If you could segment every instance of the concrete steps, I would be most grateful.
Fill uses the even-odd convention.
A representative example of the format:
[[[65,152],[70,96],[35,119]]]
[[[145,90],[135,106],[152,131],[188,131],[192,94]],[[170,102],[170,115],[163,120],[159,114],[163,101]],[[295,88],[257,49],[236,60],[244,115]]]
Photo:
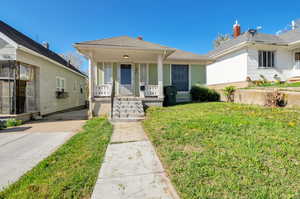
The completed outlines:
[[[120,121],[133,121],[140,120],[144,119],[144,111],[142,102],[139,98],[131,97],[116,97],[114,100],[113,109],[113,113],[112,118],[115,122],[116,120]]]

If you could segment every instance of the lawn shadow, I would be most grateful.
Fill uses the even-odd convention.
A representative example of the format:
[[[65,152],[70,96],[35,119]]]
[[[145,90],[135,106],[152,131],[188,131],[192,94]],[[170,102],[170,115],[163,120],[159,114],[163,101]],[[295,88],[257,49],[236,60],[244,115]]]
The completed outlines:
[[[33,127],[24,127],[20,126],[18,127],[13,127],[0,130],[0,133],[9,133],[18,132],[22,132],[27,130]]]

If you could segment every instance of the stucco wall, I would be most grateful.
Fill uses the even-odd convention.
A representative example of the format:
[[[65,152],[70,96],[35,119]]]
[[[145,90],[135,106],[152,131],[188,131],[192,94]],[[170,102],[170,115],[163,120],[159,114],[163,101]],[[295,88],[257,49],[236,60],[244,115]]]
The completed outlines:
[[[44,59],[27,53],[19,50],[17,52],[17,61],[29,64],[37,67],[39,71],[39,90],[38,88],[39,110],[42,115],[51,113],[75,107],[84,105],[86,98],[85,89],[86,81],[84,77],[76,74],[62,67]],[[69,97],[62,99],[56,99],[56,76],[65,78],[65,91],[68,92]],[[83,93],[80,92],[80,87],[84,88],[83,89]]]
[[[245,81],[247,76],[247,53],[246,49],[243,49],[230,54],[223,57],[219,59],[215,62],[214,63],[207,66],[207,85],[221,84],[223,83],[238,82]]]
[[[292,52],[285,49],[264,48],[254,47],[253,47],[248,49],[248,61],[247,76],[248,76],[253,80],[258,80],[263,79],[259,76],[262,75],[267,79],[270,81],[274,81],[274,75],[278,75],[281,79],[282,80],[287,80],[291,75],[291,71],[293,68],[293,56]],[[258,68],[258,51],[260,50],[275,50],[275,67],[273,68]]]

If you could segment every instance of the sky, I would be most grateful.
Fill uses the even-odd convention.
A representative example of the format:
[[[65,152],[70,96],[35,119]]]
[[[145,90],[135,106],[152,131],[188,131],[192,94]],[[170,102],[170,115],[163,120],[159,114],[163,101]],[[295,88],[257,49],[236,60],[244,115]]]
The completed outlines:
[[[196,1],[186,0],[182,1],[176,0],[109,0],[105,1],[99,0],[9,0],[1,2],[1,6],[0,19],[38,42],[49,42],[51,50],[60,53],[75,51],[72,45],[77,42],[127,35],[133,37],[142,36],[144,40],[200,54],[204,54],[213,49],[213,41],[219,33],[224,34],[228,33],[232,34],[232,27],[236,19],[241,25],[242,31],[246,31],[250,28],[255,28],[262,25],[260,32],[275,34],[279,30],[284,28],[294,19],[300,19],[300,1],[263,1],[259,0],[245,1],[242,0],[238,1],[233,0],[221,1],[211,0],[207,1],[195,0]],[[85,62],[82,68],[83,72],[87,70],[87,62]]]

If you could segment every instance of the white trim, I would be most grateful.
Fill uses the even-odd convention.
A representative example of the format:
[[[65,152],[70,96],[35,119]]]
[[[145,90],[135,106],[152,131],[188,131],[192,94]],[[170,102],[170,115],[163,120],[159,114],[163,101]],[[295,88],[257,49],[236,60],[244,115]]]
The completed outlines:
[[[15,48],[17,49],[18,48],[18,44],[11,39],[1,32],[0,33],[0,37],[6,41]]]
[[[86,76],[69,68],[49,58],[34,51],[21,45],[20,46],[19,44],[17,49],[21,50],[28,53],[42,58],[53,63],[62,67],[65,69],[70,71],[85,78],[87,78]]]
[[[188,73],[189,77],[189,90],[191,90],[191,64],[189,64],[188,67],[188,72],[189,74]]]

